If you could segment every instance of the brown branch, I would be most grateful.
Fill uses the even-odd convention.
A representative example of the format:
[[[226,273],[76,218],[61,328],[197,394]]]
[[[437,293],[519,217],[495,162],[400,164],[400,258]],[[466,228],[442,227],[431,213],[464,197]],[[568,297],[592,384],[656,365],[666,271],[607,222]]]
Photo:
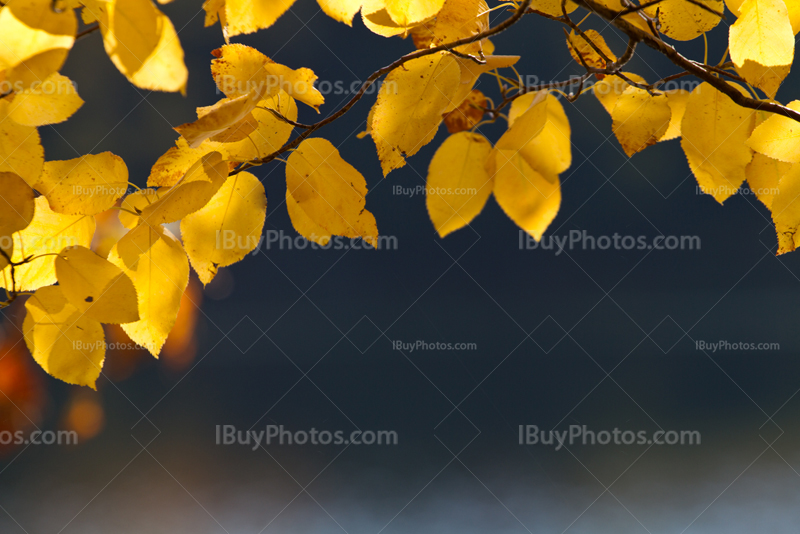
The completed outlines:
[[[296,147],[304,140],[317,130],[341,117],[346,113],[365,95],[367,90],[381,77],[400,67],[409,61],[443,51],[450,52],[455,48],[462,45],[469,44],[500,33],[506,30],[520,20],[529,7],[531,0],[523,0],[520,5],[509,18],[496,26],[478,34],[449,43],[431,48],[419,50],[405,55],[392,63],[372,73],[353,97],[337,111],[322,120],[312,124],[295,138],[289,141],[276,151],[262,158],[245,163],[230,173],[234,175],[253,167],[270,162],[284,152]]]
[[[75,37],[75,41],[77,41],[90,34],[100,29],[99,23],[97,24],[89,27],[77,33]]]
[[[574,0],[579,5],[597,14],[611,23],[633,39],[637,39],[667,57],[672,63],[711,85],[716,89],[726,95],[737,104],[746,108],[774,113],[800,122],[800,113],[785,106],[773,102],[763,101],[743,95],[735,86],[731,85],[721,78],[717,77],[713,68],[707,65],[690,60],[678,52],[675,48],[649,33],[642,30],[619,16],[618,12],[603,5],[596,0]]]

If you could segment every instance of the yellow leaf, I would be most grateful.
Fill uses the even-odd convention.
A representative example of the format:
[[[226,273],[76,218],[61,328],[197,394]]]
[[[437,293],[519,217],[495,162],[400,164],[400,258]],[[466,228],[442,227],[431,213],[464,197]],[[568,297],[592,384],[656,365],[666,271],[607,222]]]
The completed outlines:
[[[775,194],[778,190],[780,180],[789,170],[792,166],[792,164],[776,160],[755,152],[752,160],[748,165],[745,170],[747,181],[750,188],[756,196],[767,208],[771,208]]]
[[[158,200],[167,192],[171,190],[167,187],[163,187],[157,190],[149,189],[142,189],[126,196],[122,203],[121,208],[117,214],[121,224],[126,228],[133,229],[139,224],[141,215],[144,209]],[[134,216],[133,212],[139,214]]]
[[[520,153],[530,166],[545,177],[551,177],[559,174],[567,170],[572,163],[571,144],[571,131],[568,119],[559,99],[554,94],[548,94],[546,100],[546,114],[545,123],[540,133],[519,149]],[[508,120],[513,124],[511,111]],[[524,99],[529,95],[525,95],[514,102]],[[531,92],[530,96],[534,96]]]
[[[771,115],[768,119],[756,127],[746,144],[755,151],[775,159],[786,162],[795,163],[800,162],[800,123],[790,118],[778,115]],[[794,100],[786,106],[795,111],[800,111],[800,100]]]
[[[228,178],[224,184],[205,207],[181,220],[181,234],[192,265],[203,284],[208,284],[215,276],[219,267],[226,267],[241,260],[258,245],[266,217],[267,200],[263,184],[253,174],[242,172]]]
[[[346,24],[352,27],[352,21],[355,15],[361,8],[362,0],[317,0],[320,7],[326,14],[335,20]]]
[[[225,5],[225,0],[207,0],[202,4],[202,8],[206,11],[204,22],[204,26],[208,27],[214,24],[219,20],[220,16],[224,17]],[[225,23],[223,22],[223,28],[225,27]]]
[[[517,151],[521,149],[541,133],[547,120],[547,91],[532,92],[518,98],[513,102],[509,115],[509,128],[500,138],[496,144],[497,149]]]
[[[629,157],[659,141],[667,131],[670,122],[671,112],[667,97],[662,94],[653,96],[644,90],[629,86],[618,99],[611,114],[613,119],[612,128],[624,151]]]
[[[385,0],[363,0],[361,12],[363,22],[368,29],[374,33],[387,37],[398,35],[405,37],[412,27],[399,25],[391,18],[385,6]]]
[[[291,7],[295,0],[225,0],[225,33],[227,37],[231,37],[242,34],[248,34],[272,26],[277,20],[282,15]]]
[[[109,261],[121,269],[132,281],[137,293],[139,321],[123,324],[122,328],[134,342],[146,348],[153,356],[157,357],[176,321],[183,294],[189,280],[189,264],[185,253],[179,241],[165,229],[159,226],[151,227],[142,225],[122,237],[109,252]]]
[[[232,127],[241,121],[246,119],[258,104],[258,96],[255,92],[232,98],[226,98],[211,106],[197,109],[198,120],[175,127],[174,130],[183,136],[190,148],[198,148],[203,141],[219,134]]]
[[[15,268],[15,288],[19,291],[31,291],[56,282],[54,263],[54,256],[45,254],[57,253],[66,247],[80,246],[89,247],[96,229],[94,217],[82,215],[65,215],[56,213],[51,210],[45,197],[37,197],[35,201],[34,219],[26,228],[13,235],[14,243],[14,254],[12,258],[13,262],[20,262],[29,257],[34,257],[29,262]],[[12,281],[9,267],[0,274],[0,287],[12,289]]]
[[[18,124],[7,116],[8,105],[7,101],[0,101],[0,172],[12,172],[23,178],[32,187],[37,181],[42,171],[44,160],[44,152],[40,139],[38,131],[33,127]]]
[[[800,243],[800,235],[798,235],[798,227],[800,223],[800,165],[794,163],[787,173],[782,176],[778,185],[778,193],[773,197],[771,209],[773,221],[775,225],[778,239],[778,255],[794,251]]]
[[[659,141],[665,141],[681,137],[681,124],[690,95],[690,91],[679,89],[677,90],[669,91],[665,93],[671,112],[671,116],[669,125],[666,131]]]
[[[176,31],[168,17],[161,13],[151,0],[111,0],[95,1],[83,8],[91,10],[99,22],[106,52],[119,71],[132,83],[138,87],[145,89],[174,92],[185,90],[188,75],[188,71],[184,63],[184,54]]]
[[[610,115],[613,111],[617,101],[624,91],[631,86],[627,81],[615,75],[605,77],[593,85],[593,93],[601,104]],[[626,72],[622,72],[626,77],[637,83],[647,83],[642,77],[634,73]]]
[[[39,126],[58,123],[65,121],[81,107],[83,103],[72,82],[64,76],[54,73],[41,84],[14,95],[13,100],[9,105],[9,117],[19,124],[27,126]]]
[[[0,10],[0,34],[3,38],[0,42],[0,71],[17,66],[39,54],[56,49],[69,50],[73,45],[77,28],[77,21],[74,11],[69,10],[59,13],[52,9],[52,0],[10,0]],[[42,80],[54,71],[43,73]]]
[[[158,200],[144,208],[141,214],[142,222],[152,226],[160,224],[166,224],[177,221],[205,206],[223,184],[228,174],[228,165],[219,152],[213,152],[204,156],[193,164],[181,180],[170,188],[162,188],[158,190]]]
[[[23,91],[40,84],[60,69],[63,65],[68,55],[69,50],[65,48],[56,48],[38,54],[5,71],[5,81],[8,87],[12,88],[18,92]]]
[[[493,192],[496,200],[505,213],[522,229],[532,236],[538,241],[558,213],[561,200],[560,183],[558,177],[545,177],[531,167],[519,153],[512,150],[495,150],[490,156],[489,170],[494,173],[494,185]]]
[[[719,24],[721,17],[704,8],[685,0],[664,0],[644,10],[646,13],[654,18],[657,14],[661,25],[660,31],[670,38],[681,41],[691,40],[712,29]],[[724,9],[723,0],[699,0],[707,7],[721,13]]]
[[[48,374],[68,383],[95,388],[95,383],[101,372],[105,354],[105,341],[102,325],[97,321],[86,316],[66,299],[60,286],[42,287],[25,302],[27,313],[23,323],[24,340],[34,359]]]
[[[20,177],[14,173],[0,172],[0,249],[5,254],[0,254],[0,271],[8,265],[8,260],[13,257],[13,234],[22,230],[30,224],[34,217],[35,203],[33,189]]]
[[[429,167],[426,186],[426,203],[429,216],[441,238],[469,224],[482,210],[492,191],[494,181],[485,168],[487,159],[492,149],[491,143],[482,135],[464,132],[451,135],[439,148],[433,157]]]
[[[741,15],[731,27],[729,32],[730,56],[737,69],[738,73],[750,83],[760,88],[773,98],[783,80],[789,72],[794,57],[794,35],[786,6],[783,0],[745,0],[740,7]]]
[[[705,193],[713,195],[716,200],[721,203],[736,192],[745,179],[745,169],[752,159],[752,152],[745,143],[753,129],[754,114],[751,110],[740,107],[729,98],[707,83],[703,83],[693,90],[687,104],[681,127],[682,135],[681,144],[691,168],[701,188]],[[746,94],[743,89],[737,86],[739,90]]]
[[[46,162],[41,177],[34,187],[47,197],[52,210],[58,213],[71,214],[94,215],[111,208],[125,193],[128,187],[128,170],[122,158],[109,152],[94,155],[88,155],[70,160]]]
[[[119,268],[87,248],[78,246],[62,250],[55,259],[56,276],[64,295],[70,303],[86,316],[105,323],[118,324],[131,322],[139,320],[136,290],[130,278]]]
[[[317,225],[323,228],[327,235],[339,235],[350,238],[360,238],[376,247],[378,234],[374,216],[365,209],[366,183],[364,177],[341,157],[336,149],[329,141],[319,138],[305,139],[288,158],[286,168],[287,190],[298,207]],[[307,225],[295,225],[296,231],[301,232]],[[311,240],[316,240],[311,236],[304,236]]]
[[[386,11],[394,22],[401,26],[409,26],[422,22],[435,16],[443,7],[445,0],[384,0]]]
[[[324,96],[314,87],[317,77],[309,68],[291,69],[275,62],[254,48],[237,43],[224,46],[211,52],[217,59],[212,60],[211,71],[218,88],[227,96],[231,98],[254,93],[261,98],[270,98],[276,96],[282,91],[317,110],[324,102]]]
[[[562,6],[562,0],[533,0],[531,3],[531,9],[545,13],[552,16],[559,17],[563,15]],[[578,5],[571,0],[567,0],[565,5],[567,13],[571,13],[577,9]]]
[[[489,9],[485,0],[446,0],[442,8],[433,20],[423,23],[414,30],[422,29],[422,39],[416,38],[415,42],[416,48],[426,48],[449,43],[484,32],[489,28]],[[481,49],[481,43],[478,41],[456,48],[463,53],[477,54]]]
[[[595,30],[591,29],[584,31],[584,36],[581,36],[572,31],[567,38],[567,43],[570,54],[578,64],[594,68],[606,68],[608,62],[595,49],[600,50],[607,59],[612,62],[616,61],[616,57],[606,43],[603,37]],[[598,73],[598,79],[602,79],[604,75]]]
[[[419,58],[409,61],[389,74],[380,89],[373,115],[372,128],[372,137],[376,145],[384,176],[392,170],[405,165],[405,157],[412,156],[423,146],[432,140],[442,120],[442,115],[450,105],[458,87],[460,76],[458,64],[451,55],[442,53]]]

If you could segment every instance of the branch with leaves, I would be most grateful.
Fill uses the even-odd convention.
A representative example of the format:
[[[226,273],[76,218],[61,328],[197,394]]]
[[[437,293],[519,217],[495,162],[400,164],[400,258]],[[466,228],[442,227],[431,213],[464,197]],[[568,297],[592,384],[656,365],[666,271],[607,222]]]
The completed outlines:
[[[716,63],[708,62],[707,34],[725,17],[723,0],[525,0],[491,6],[484,0],[410,0],[406,2],[317,0],[326,14],[349,27],[357,15],[377,39],[409,37],[416,49],[370,74],[346,102],[317,122],[300,119],[302,105],[319,112],[326,103],[312,68],[279,64],[253,48],[230,40],[271,27],[294,2],[205,1],[206,25],[220,24],[227,44],[212,52],[211,74],[224,99],[197,110],[197,120],[175,127],[180,138],[153,164],[145,189],[130,183],[125,161],[109,152],[47,162],[37,128],[65,121],[84,104],[71,81],[59,72],[75,42],[97,34],[114,66],[137,88],[170,92],[185,92],[188,74],[176,29],[153,0],[18,0],[0,3],[0,81],[0,282],[7,295],[4,307],[27,294],[24,336],[32,355],[46,371],[67,382],[94,387],[105,357],[102,323],[119,324],[132,340],[157,356],[176,319],[192,268],[205,285],[222,269],[243,259],[258,244],[267,212],[264,183],[249,171],[268,163],[285,165],[285,205],[296,232],[323,247],[339,236],[378,244],[378,221],[366,207],[367,179],[318,134],[349,112],[382,80],[360,137],[373,141],[384,176],[403,166],[445,126],[450,134],[439,146],[428,166],[426,202],[431,221],[441,238],[468,225],[492,196],[515,224],[539,241],[557,215],[561,204],[560,176],[572,166],[571,130],[565,105],[591,92],[611,117],[611,130],[629,157],[659,142],[677,139],[702,190],[722,203],[746,181],[773,215],[780,254],[796,249],[800,211],[800,102],[780,103],[776,95],[794,60],[794,35],[800,31],[800,8],[794,0],[745,0],[727,3],[735,19],[729,30],[726,54]],[[496,54],[492,38],[516,25],[563,24],[567,51],[583,73],[529,86],[515,67],[520,56]],[[644,46],[669,59],[677,71],[650,82],[628,68]],[[706,40],[706,57],[695,61],[679,51],[682,41]],[[480,127],[502,120],[508,125],[497,139],[486,138]],[[626,38],[624,50],[613,51],[603,36],[619,30]],[[104,226],[110,212],[125,230],[112,237]],[[475,89],[480,78],[497,81],[496,94]],[[489,16],[497,8],[506,12],[502,21],[492,27]],[[179,223],[179,238],[166,226]],[[672,86],[692,82],[691,90]]]

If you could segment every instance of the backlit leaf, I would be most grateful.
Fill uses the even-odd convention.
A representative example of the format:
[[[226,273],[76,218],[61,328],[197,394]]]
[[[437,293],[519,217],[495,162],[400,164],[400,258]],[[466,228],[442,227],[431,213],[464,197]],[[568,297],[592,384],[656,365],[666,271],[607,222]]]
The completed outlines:
[[[189,280],[189,264],[185,253],[179,241],[165,229],[159,226],[152,227],[141,225],[121,238],[109,253],[109,261],[121,269],[132,281],[137,293],[139,320],[121,325],[131,339],[157,357],[176,321],[183,294]]]
[[[55,269],[59,285],[68,301],[86,316],[102,322],[116,324],[132,322],[139,319],[136,290],[130,278],[118,267],[85,247],[77,246],[62,250],[55,259]]]
[[[450,54],[434,54],[409,61],[402,67],[391,72],[380,89],[373,115],[372,128],[372,137],[376,145],[384,176],[392,170],[405,165],[405,157],[412,156],[423,146],[432,140],[442,120],[442,113],[449,107],[458,87],[460,76],[458,64]]]
[[[790,118],[779,115],[772,115],[756,127],[746,144],[755,151],[775,159],[786,162],[795,163],[800,162],[800,123]],[[794,100],[786,106],[795,111],[800,111],[800,100]]]
[[[0,172],[12,172],[23,178],[32,187],[37,181],[42,171],[44,160],[44,152],[38,131],[33,127],[21,125],[12,120],[8,115],[8,103],[3,100],[0,104]]]
[[[654,17],[658,14],[658,19],[661,24],[660,31],[670,38],[681,41],[691,40],[712,29],[719,24],[721,17],[708,10],[686,0],[664,0],[644,10],[646,13]],[[724,5],[722,0],[699,0],[707,7],[720,13],[724,11]]]
[[[26,126],[39,126],[58,123],[65,121],[83,105],[83,101],[78,94],[72,82],[64,76],[54,73],[40,85],[15,94],[9,106],[9,116],[13,121]]]
[[[619,97],[611,114],[613,119],[612,128],[624,151],[629,157],[659,141],[667,131],[670,122],[671,112],[667,97],[663,94],[653,95],[644,90],[629,86]]]
[[[74,11],[66,11],[59,13],[52,9],[52,0],[12,0],[4,2],[5,6],[0,9],[0,35],[5,36],[0,42],[0,71],[14,67],[40,54],[58,49],[69,50],[73,45],[77,28],[77,21]],[[51,64],[52,70],[41,72],[40,82],[58,69],[60,65]]]
[[[23,323],[23,331],[26,344],[36,362],[49,374],[67,383],[91,387],[95,390],[95,383],[101,372],[105,355],[105,340],[102,325],[97,321],[85,315],[65,298],[61,287],[52,286],[39,289],[25,303],[27,313]]]
[[[287,189],[296,205],[317,225],[323,228],[327,235],[338,235],[351,238],[360,237],[375,247],[377,241],[378,233],[374,216],[365,209],[366,183],[364,177],[341,157],[336,149],[329,141],[319,138],[305,139],[288,158],[286,168]],[[299,232],[307,225],[299,225],[295,227]],[[304,236],[313,241],[313,236]]]
[[[241,260],[257,246],[263,229],[266,215],[267,200],[263,184],[253,174],[242,172],[228,178],[224,184],[205,207],[181,220],[181,234],[192,265],[203,284],[208,284],[214,277],[220,267],[225,267]]]
[[[442,237],[469,224],[482,210],[492,191],[493,179],[486,170],[486,162],[492,149],[491,143],[482,135],[464,132],[451,135],[439,148],[433,157],[429,166],[426,187],[426,203],[429,215],[438,233]]]
[[[88,155],[70,160],[45,162],[41,177],[34,187],[46,196],[54,212],[69,214],[95,215],[112,207],[125,193],[128,187],[128,169],[121,157],[108,152],[95,155]]]
[[[753,130],[754,116],[752,110],[743,108],[734,103],[731,99],[707,83],[703,83],[692,91],[687,104],[681,127],[682,133],[681,144],[691,168],[701,188],[705,193],[710,194],[720,203],[735,193],[746,177],[745,170],[752,158],[752,152],[745,143]]]
[[[490,157],[495,161],[490,161],[489,169],[494,175],[494,185],[493,192],[496,200],[505,213],[522,229],[532,236],[538,241],[557,214],[561,203],[560,183],[558,177],[546,177],[532,168],[519,153],[511,150],[499,150],[495,149]]]

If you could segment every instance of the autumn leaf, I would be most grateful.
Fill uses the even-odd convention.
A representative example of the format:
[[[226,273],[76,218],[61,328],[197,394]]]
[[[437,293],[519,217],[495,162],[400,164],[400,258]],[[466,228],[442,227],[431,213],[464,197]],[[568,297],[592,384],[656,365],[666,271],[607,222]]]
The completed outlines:
[[[103,329],[101,323],[85,315],[65,298],[61,286],[49,286],[40,289],[26,301],[25,306],[27,312],[23,324],[23,330],[25,342],[35,361],[49,374],[67,383],[95,388],[95,383],[101,372],[105,355],[105,342]]]
[[[360,237],[376,247],[378,232],[374,216],[365,209],[366,183],[364,177],[341,157],[336,149],[329,141],[319,138],[305,139],[288,158],[286,168],[287,191],[296,204],[314,223],[325,230],[325,236],[303,235],[310,240],[319,242],[319,238],[332,235],[338,235],[350,238]],[[294,226],[298,233],[308,225],[301,225]]]
[[[328,16],[338,21],[346,24],[352,27],[352,21],[355,15],[361,8],[362,0],[317,0],[320,7]]]
[[[792,164],[776,160],[755,152],[752,160],[747,166],[745,170],[746,179],[750,188],[756,196],[766,207],[771,209],[774,197],[779,189],[779,185],[781,178],[791,169]]]
[[[747,145],[755,151],[775,159],[786,162],[795,163],[800,162],[800,123],[790,118],[779,115],[772,115],[763,122],[757,126],[748,140]],[[795,111],[800,111],[800,100],[796,100],[789,103],[787,107]]]
[[[452,42],[479,34],[489,29],[489,9],[485,0],[446,0],[442,8],[431,21],[424,22],[412,30],[412,37],[417,48],[428,48]],[[482,48],[480,40],[455,49],[461,52],[471,54],[478,54]]]
[[[380,89],[372,120],[372,137],[376,145],[384,176],[393,170],[405,165],[405,158],[413,155],[423,146],[432,140],[442,120],[442,113],[448,108],[459,84],[460,72],[457,63],[450,54],[433,54],[406,62],[403,66],[391,72]]]
[[[558,177],[546,177],[532,168],[518,152],[511,150],[501,150],[495,149],[490,157],[488,170],[494,177],[493,195],[503,210],[519,227],[539,241],[545,231],[557,214],[561,203],[560,183]]]
[[[562,0],[532,0],[530,9],[542,12],[553,17],[559,17],[563,15],[562,6]],[[567,14],[571,13],[577,9],[578,5],[571,0],[567,0],[564,4],[566,9]]]
[[[86,0],[84,9],[92,12],[93,16],[98,20],[106,52],[111,60],[121,73],[132,83],[139,88],[171,92],[185,91],[188,75],[188,71],[184,63],[184,54],[176,31],[168,17],[161,13],[151,0]]]
[[[789,72],[794,56],[794,34],[784,0],[745,0],[740,6],[740,16],[729,29],[730,56],[739,74],[750,83],[764,90],[773,99],[781,83]]]
[[[272,0],[266,2],[262,0],[208,0],[202,5],[206,12],[206,26],[214,24],[217,20],[221,20],[224,35],[228,38],[238,35],[252,33],[272,26],[277,20],[282,15],[291,7],[295,0]]]
[[[630,157],[644,149],[658,142],[666,133],[670,123],[671,111],[667,97],[663,94],[652,95],[645,90],[634,87],[629,87],[619,97],[612,112],[612,130],[617,138],[626,154]]]
[[[183,294],[189,280],[189,266],[187,257],[179,241],[163,227],[141,225],[121,238],[112,249],[108,258],[109,262],[118,267],[130,278],[136,290],[139,320],[123,324],[122,328],[134,342],[146,348],[153,356],[157,357],[176,321]]]
[[[84,102],[78,94],[73,84],[67,77],[54,73],[35,88],[31,88],[14,94],[13,98],[8,108],[8,115],[10,119],[19,124],[26,126],[40,126],[64,122],[80,108]]]
[[[689,41],[715,28],[721,22],[721,17],[713,12],[722,13],[724,9],[723,0],[697,0],[708,8],[707,9],[686,0],[662,0],[662,1],[645,9],[646,13],[652,17],[658,16],[660,24],[660,31],[670,38],[681,41]]]
[[[181,232],[191,264],[204,285],[209,283],[215,276],[219,268],[228,266],[240,261],[258,245],[266,217],[267,200],[263,184],[252,173],[242,172],[228,178],[225,183],[205,207],[181,220]]]
[[[74,11],[58,12],[52,8],[52,0],[12,0],[5,3],[4,7],[0,8],[0,35],[6,36],[0,41],[0,71],[18,67],[39,57],[36,61],[38,68],[34,77],[22,78],[26,73],[21,72],[34,65],[23,66],[13,78],[24,79],[26,89],[33,81],[42,81],[59,69],[66,58],[66,52],[73,46],[77,29],[77,21]],[[40,59],[44,53],[47,60]],[[10,78],[7,71],[6,80]]]
[[[509,128],[496,143],[497,149],[516,151],[520,150],[541,133],[547,121],[547,91],[541,91],[534,93],[530,93],[518,98],[509,114]]]
[[[55,258],[55,270],[57,279],[66,299],[83,314],[98,321],[114,324],[133,322],[139,320],[136,290],[130,278],[119,268],[86,247],[77,246],[64,249]]]
[[[583,32],[583,35],[577,35],[573,30],[569,35],[567,39],[567,43],[570,54],[577,63],[583,66],[600,69],[606,68],[608,61],[613,62],[617,60],[615,55],[608,46],[602,36],[596,31],[591,29]],[[603,79],[604,74],[597,74],[597,79]],[[598,49],[603,55],[599,54]]]
[[[681,127],[682,135],[681,144],[691,168],[703,192],[710,194],[721,203],[736,192],[746,177],[745,170],[752,158],[752,152],[745,143],[753,130],[754,118],[753,111],[739,106],[728,97],[707,83],[703,83],[693,90],[687,104]],[[736,87],[744,93],[744,89]]]
[[[800,223],[800,165],[794,164],[781,178],[778,184],[778,191],[772,200],[771,213],[776,229],[778,241],[778,255],[794,251],[800,242],[800,235],[798,235],[798,227]]]
[[[202,142],[235,127],[239,123],[245,121],[258,104],[259,94],[252,92],[235,97],[222,99],[212,106],[197,109],[198,119],[194,122],[181,125],[174,128],[186,141],[190,148],[198,148]]]
[[[96,225],[94,217],[83,215],[67,215],[56,213],[51,210],[45,197],[41,196],[35,199],[35,207],[33,220],[27,227],[13,235],[14,240],[12,261],[19,263],[30,257],[28,262],[16,267],[13,286],[9,267],[0,273],[0,287],[8,289],[14,288],[18,291],[31,291],[56,282],[53,254],[56,254],[66,247],[79,246],[87,247],[91,244]]]
[[[41,175],[34,187],[48,198],[51,209],[58,213],[77,215],[94,215],[111,208],[125,193],[128,187],[128,169],[121,157],[108,152],[95,155],[88,155],[70,160],[46,162]]]
[[[324,98],[315,85],[317,78],[313,71],[307,68],[293,69],[275,62],[254,48],[239,43],[226,45],[211,53],[218,59],[212,60],[211,71],[218,88],[229,98],[255,93],[258,98],[272,98],[283,92],[319,111],[319,107],[324,103]]]
[[[401,26],[409,26],[422,22],[435,16],[444,7],[445,0],[383,0],[387,12],[393,21]]]
[[[439,148],[433,157],[429,166],[426,187],[426,203],[429,216],[441,238],[469,224],[482,210],[492,191],[494,178],[486,171],[486,162],[492,149],[491,143],[482,135],[464,132],[451,135]]]

